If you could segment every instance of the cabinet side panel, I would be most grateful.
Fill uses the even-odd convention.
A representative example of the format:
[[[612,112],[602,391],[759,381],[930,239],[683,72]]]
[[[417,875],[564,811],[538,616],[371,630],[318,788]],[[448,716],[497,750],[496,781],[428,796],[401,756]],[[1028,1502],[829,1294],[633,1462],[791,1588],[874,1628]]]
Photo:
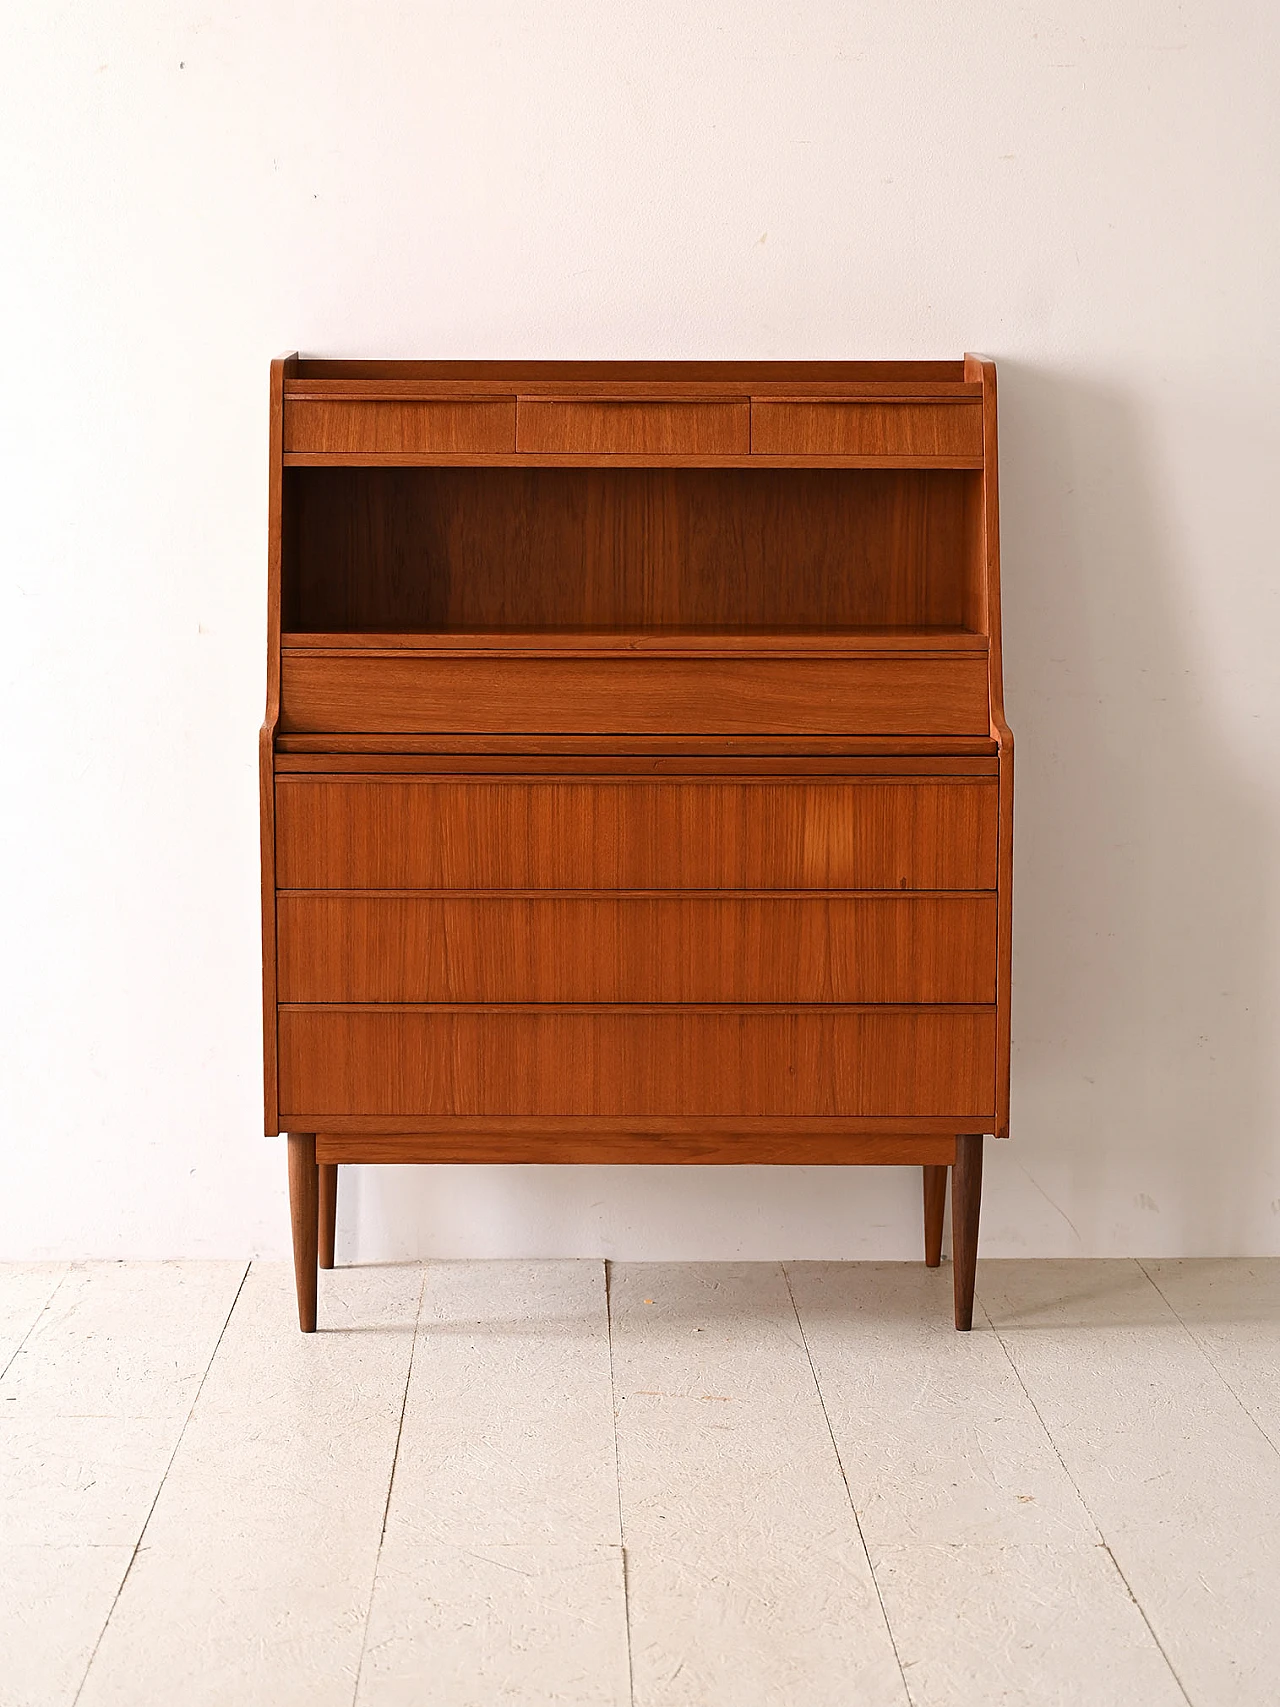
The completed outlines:
[[[996,1099],[997,1119],[996,1136],[1008,1137],[1009,1121],[1011,1068],[1011,977],[1012,955],[1013,841],[1014,758],[1011,740],[1000,755],[997,921],[997,1006]]]
[[[279,717],[283,474],[283,403],[285,378],[297,369],[296,353],[273,360],[270,371],[269,421],[266,708],[259,738],[260,826],[262,929],[264,1124],[267,1135],[278,1134],[278,1113],[276,944],[274,742]]]
[[[965,379],[980,380],[983,386],[983,449],[982,562],[985,573],[986,628],[989,639],[988,665],[992,736],[999,742],[999,787],[997,871],[998,909],[997,965],[996,1136],[1008,1136],[1011,1062],[1011,984],[1012,950],[1014,740],[1004,714],[1002,656],[998,468],[998,413],[995,363],[970,354],[965,361]]]

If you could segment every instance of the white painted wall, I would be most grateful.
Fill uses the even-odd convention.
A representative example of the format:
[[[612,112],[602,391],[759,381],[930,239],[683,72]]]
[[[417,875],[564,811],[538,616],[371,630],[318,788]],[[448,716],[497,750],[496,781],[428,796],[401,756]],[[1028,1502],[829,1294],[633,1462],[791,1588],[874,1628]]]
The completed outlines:
[[[392,356],[941,357],[976,348],[1001,361],[1007,694],[1019,755],[1014,1140],[990,1151],[984,1249],[991,1254],[1280,1252],[1276,869],[1280,252],[1280,9],[1260,4],[873,0],[860,4],[742,0],[289,4],[282,0],[72,0],[6,11],[1,73],[3,240],[4,951],[2,1255],[284,1252],[283,1144],[261,1138],[255,740],[262,705],[267,361],[276,350]],[[907,1171],[485,1170],[350,1175],[340,1233],[347,1254],[917,1255],[918,1180]]]

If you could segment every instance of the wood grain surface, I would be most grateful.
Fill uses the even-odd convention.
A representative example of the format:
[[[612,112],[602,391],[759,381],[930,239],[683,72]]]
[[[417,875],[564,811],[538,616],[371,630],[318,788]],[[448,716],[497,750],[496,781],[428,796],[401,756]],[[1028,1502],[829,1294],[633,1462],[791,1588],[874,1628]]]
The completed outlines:
[[[940,407],[935,403],[753,400],[751,411],[751,441],[753,453],[808,455],[834,454],[913,455],[974,457],[982,454],[982,407],[979,400]]]
[[[946,1116],[980,1130],[993,1112],[995,1020],[991,1009],[919,1008],[537,1008],[281,1007],[279,1029],[282,1118],[299,1125],[300,1117],[347,1114],[389,1115],[582,1114]],[[314,1250],[316,1208],[312,1199],[310,1224]]]
[[[655,780],[635,778],[567,780],[289,777],[277,780],[276,855],[280,888],[471,889],[992,889],[996,883],[997,785],[987,780]]]
[[[444,390],[456,396],[511,389],[554,395],[664,397],[785,387],[789,391],[857,393],[880,396],[950,398],[982,394],[969,378],[966,360],[575,360],[543,359],[389,360],[309,357],[300,361],[290,394],[339,400],[350,395],[434,395]]]
[[[967,356],[965,368],[966,378],[982,383],[985,454],[979,539],[981,573],[985,589],[985,629],[990,635],[989,673],[990,677],[991,730],[998,743],[1000,772],[999,913],[998,981],[999,1022],[997,1052],[996,1136],[1008,1136],[1011,1060],[1014,791],[1014,739],[1004,712],[1000,570],[999,484],[997,382],[995,364],[984,357]]]
[[[267,719],[261,737],[266,1121],[320,1134],[319,1161],[376,1160],[914,1161],[926,1174],[927,1258],[939,1258],[941,1172],[954,1162],[958,1325],[968,1325],[980,1186],[980,1133],[1007,1131],[1011,985],[1012,743],[1002,702],[995,368],[972,355],[960,363],[486,363],[283,361],[273,369]],[[324,1173],[319,1255],[331,1261],[332,1172]]]
[[[276,1059],[275,839],[274,820],[274,747],[279,721],[284,511],[282,460],[283,400],[288,377],[297,370],[296,352],[273,359],[270,368],[268,421],[269,443],[267,558],[267,606],[266,691],[264,715],[258,738],[262,968],[264,1130],[267,1135],[278,1135]]]
[[[280,1000],[291,1003],[675,1002],[994,1002],[996,968],[996,898],[992,895],[749,896],[549,895],[430,896],[282,893],[279,898],[278,950]]]
[[[980,475],[959,472],[658,468],[525,469],[438,467],[285,469],[289,535],[285,566],[284,627],[297,631],[586,628],[636,631],[650,627],[795,628],[967,627],[965,567],[975,549],[970,514]]]
[[[284,447],[287,452],[311,451],[321,453],[439,452],[472,453],[511,451],[515,443],[516,399],[466,400],[385,400],[351,399],[316,401],[291,397],[284,406]]]
[[[955,1139],[948,1135],[804,1131],[779,1128],[773,1132],[612,1132],[566,1131],[561,1122],[550,1132],[521,1134],[477,1130],[473,1121],[459,1120],[452,1131],[318,1134],[316,1151],[332,1164],[457,1164],[479,1162],[495,1164],[570,1165],[920,1165],[934,1164],[943,1175],[954,1157]]]
[[[608,454],[742,454],[750,449],[750,404],[745,400],[668,399],[648,401],[606,399],[574,400],[519,398],[516,425],[516,448],[520,451]]]
[[[496,755],[537,757],[562,756],[567,770],[588,754],[624,762],[646,754],[658,761],[694,756],[721,760],[728,766],[766,756],[785,762],[793,772],[802,773],[811,758],[856,758],[862,762],[846,767],[851,772],[893,774],[895,757],[902,756],[901,773],[997,774],[995,763],[975,764],[974,759],[994,761],[998,744],[988,736],[812,736],[799,740],[793,736],[756,735],[631,735],[622,743],[613,735],[587,734],[538,736],[466,732],[392,735],[330,731],[276,736],[277,769],[282,756],[301,753],[338,758],[348,754]]]
[[[656,733],[661,731],[794,733],[981,734],[989,727],[986,661],[975,654],[903,654],[889,658],[773,657],[530,656],[522,654],[503,657],[457,654],[286,651],[282,662],[280,727],[285,731],[429,731],[434,730]]]

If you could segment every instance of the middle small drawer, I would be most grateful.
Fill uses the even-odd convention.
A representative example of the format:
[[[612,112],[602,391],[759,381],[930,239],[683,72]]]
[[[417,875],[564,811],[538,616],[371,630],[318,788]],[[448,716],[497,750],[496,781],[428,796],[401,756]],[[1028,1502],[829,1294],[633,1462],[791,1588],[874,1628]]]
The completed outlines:
[[[295,1003],[989,1003],[996,998],[996,904],[994,895],[813,894],[431,895],[283,892],[278,897],[279,1000]]]

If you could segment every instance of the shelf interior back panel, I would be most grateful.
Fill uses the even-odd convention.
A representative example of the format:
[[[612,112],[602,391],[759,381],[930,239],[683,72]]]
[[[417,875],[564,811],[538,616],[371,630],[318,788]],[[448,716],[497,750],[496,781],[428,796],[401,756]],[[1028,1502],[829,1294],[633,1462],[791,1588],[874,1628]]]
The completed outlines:
[[[957,470],[778,470],[635,468],[346,468],[290,468],[285,475],[283,627],[292,632],[704,628],[931,628],[985,631],[976,571],[980,476]]]

